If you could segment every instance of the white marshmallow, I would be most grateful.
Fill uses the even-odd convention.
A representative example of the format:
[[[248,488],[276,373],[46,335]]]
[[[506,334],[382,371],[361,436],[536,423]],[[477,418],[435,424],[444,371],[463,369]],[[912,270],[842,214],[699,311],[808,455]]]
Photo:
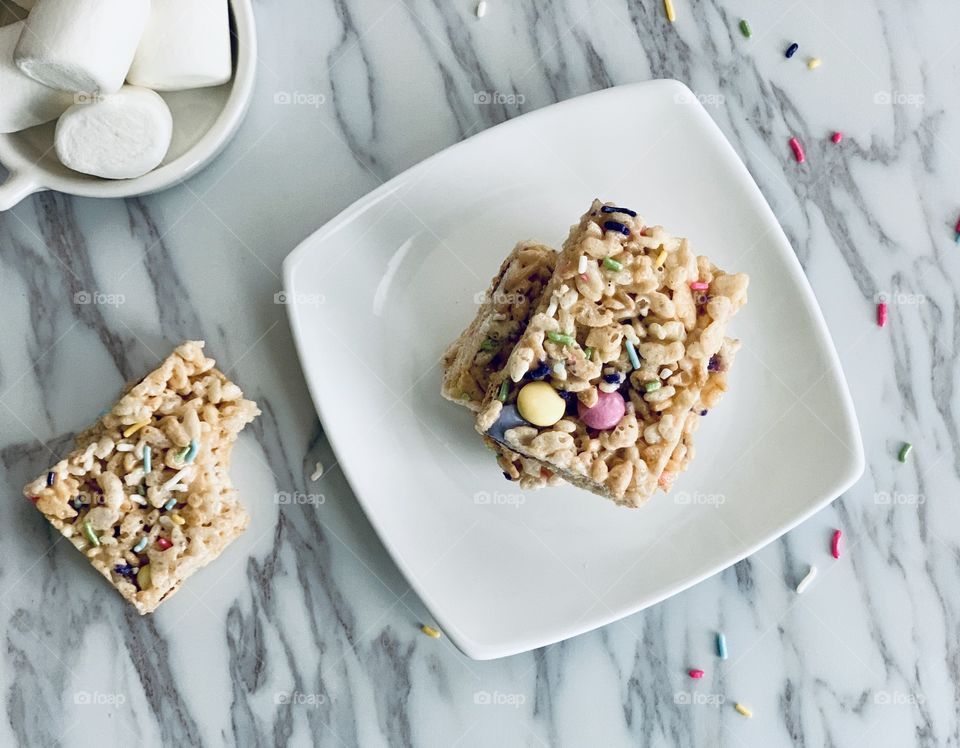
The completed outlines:
[[[129,83],[163,91],[181,90],[221,85],[229,81],[232,76],[231,48],[228,9],[228,0],[153,0],[151,14],[127,78]]]
[[[172,137],[172,115],[165,101],[156,93],[148,89],[125,85],[118,93],[94,97],[91,103],[80,103],[69,108],[62,116],[57,125],[55,137],[56,152],[61,162],[69,168],[82,173],[113,179],[136,178],[159,166],[168,151]]]
[[[24,25],[23,21],[0,27],[0,133],[16,132],[55,119],[73,103],[73,95],[46,87],[26,76],[14,65],[13,54]]]
[[[26,21],[26,27],[14,54],[16,63],[22,71],[39,82],[54,88],[76,92],[100,93],[115,93],[122,86],[149,16],[151,0],[38,0]]]

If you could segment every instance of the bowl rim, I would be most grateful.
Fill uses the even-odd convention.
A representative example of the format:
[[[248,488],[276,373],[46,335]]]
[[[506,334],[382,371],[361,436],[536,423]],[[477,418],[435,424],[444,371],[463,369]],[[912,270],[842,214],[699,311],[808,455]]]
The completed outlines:
[[[8,136],[0,136],[0,162],[9,172],[6,182],[0,186],[0,195],[7,192],[10,205],[0,196],[0,210],[10,207],[31,194],[46,190],[53,190],[76,196],[93,197],[129,197],[147,194],[165,189],[188,179],[204,167],[221,152],[238,129],[249,107],[255,83],[257,54],[257,41],[252,0],[228,0],[233,13],[236,41],[237,59],[231,89],[223,108],[211,127],[190,149],[174,160],[140,177],[124,180],[95,180],[79,175],[75,177],[58,175],[24,157],[8,146]]]

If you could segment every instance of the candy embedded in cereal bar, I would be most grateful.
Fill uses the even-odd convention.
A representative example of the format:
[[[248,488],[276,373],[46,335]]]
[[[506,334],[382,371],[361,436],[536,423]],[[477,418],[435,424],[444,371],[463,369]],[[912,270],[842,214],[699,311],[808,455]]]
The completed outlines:
[[[239,432],[260,413],[254,402],[244,399],[240,389],[214,367],[215,361],[203,356],[203,342],[188,341],[179,346],[159,367],[131,388],[98,422],[77,437],[77,449],[23,489],[25,494],[61,534],[68,538],[141,614],[152,612],[164,600],[174,593],[188,576],[217,557],[246,528],[249,518],[227,476],[232,447]]]
[[[554,272],[557,254],[553,249],[531,241],[525,241],[517,244],[502,264],[498,273],[493,279],[488,290],[479,299],[480,307],[472,323],[448,349],[443,358],[444,370],[442,395],[475,411],[479,409],[489,384],[490,374],[501,369],[514,345],[524,330],[533,310],[538,304],[544,288]]]
[[[590,211],[572,228],[539,306],[501,371],[492,377],[477,420],[477,429],[523,457],[531,458],[569,482],[628,506],[638,506],[659,487],[668,488],[670,476],[664,474],[689,428],[689,414],[698,404],[724,340],[729,319],[746,303],[747,275],[726,273],[692,252],[687,241],[667,234],[661,227],[647,226],[633,210],[595,201]]]

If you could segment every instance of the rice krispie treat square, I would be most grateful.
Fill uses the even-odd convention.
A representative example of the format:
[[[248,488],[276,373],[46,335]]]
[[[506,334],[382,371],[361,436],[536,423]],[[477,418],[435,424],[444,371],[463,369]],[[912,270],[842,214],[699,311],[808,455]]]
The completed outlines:
[[[249,520],[227,475],[232,447],[239,432],[261,412],[254,402],[244,399],[240,388],[214,367],[214,360],[203,356],[203,341],[188,341],[179,346],[158,368],[132,387],[99,421],[76,438],[77,449],[24,488],[24,493],[51,524],[79,550],[141,614],[152,612],[164,600],[170,597],[188,576],[217,557],[246,527]]]
[[[597,201],[571,230],[537,310],[501,371],[493,376],[477,420],[477,429],[523,457],[534,459],[569,482],[627,506],[639,506],[663,483],[664,473],[684,435],[691,410],[697,405],[722,345],[729,320],[746,302],[747,275],[726,273],[692,252],[687,241],[645,224],[634,211]]]

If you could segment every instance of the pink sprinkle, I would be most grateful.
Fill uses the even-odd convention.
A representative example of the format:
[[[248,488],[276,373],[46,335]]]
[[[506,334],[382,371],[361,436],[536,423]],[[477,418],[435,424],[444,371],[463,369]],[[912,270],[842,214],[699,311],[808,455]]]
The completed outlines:
[[[877,323],[881,328],[885,326],[887,322],[888,314],[888,310],[886,302],[880,302],[877,307]]]
[[[838,144],[842,141],[843,137],[843,133],[838,131],[833,134],[831,139],[834,144]]]
[[[842,535],[841,530],[837,529],[834,533],[832,537],[831,548],[831,553],[835,559],[840,559],[840,543]]]
[[[709,290],[709,284],[705,282],[694,282],[689,285],[692,290],[698,291]]]
[[[955,229],[956,233],[959,234],[960,234],[960,219],[958,219]]]
[[[805,163],[805,154],[802,146],[796,137],[791,137],[789,141],[790,146],[798,163]]]
[[[689,676],[694,679],[700,679],[704,677],[705,673],[702,669],[690,669],[689,672]]]
[[[158,537],[156,540],[156,545],[162,550],[166,550],[172,547],[173,544],[167,539],[163,537]]]

